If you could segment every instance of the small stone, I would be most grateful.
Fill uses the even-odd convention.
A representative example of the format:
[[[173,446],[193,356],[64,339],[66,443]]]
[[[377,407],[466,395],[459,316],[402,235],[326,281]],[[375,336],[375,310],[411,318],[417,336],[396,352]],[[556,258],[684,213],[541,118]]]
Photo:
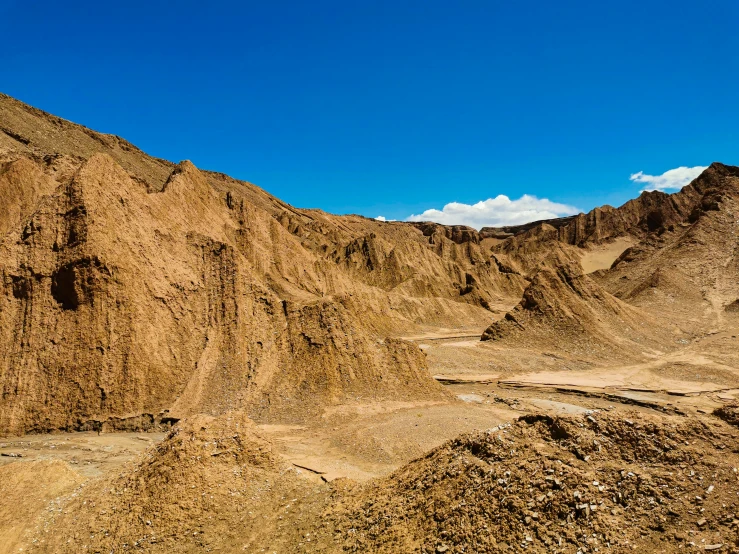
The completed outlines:
[[[703,527],[705,524],[706,526],[707,520],[704,518],[703,518],[699,520],[695,523],[699,526],[697,527]]]

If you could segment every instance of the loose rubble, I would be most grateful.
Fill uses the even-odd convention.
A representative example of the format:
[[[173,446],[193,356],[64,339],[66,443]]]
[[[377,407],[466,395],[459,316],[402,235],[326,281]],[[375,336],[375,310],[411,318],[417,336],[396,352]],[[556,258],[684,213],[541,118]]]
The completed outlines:
[[[695,420],[649,418],[636,414],[628,420],[602,412],[583,417],[552,418],[546,415],[525,415],[512,425],[460,436],[352,498],[345,498],[330,516],[336,523],[334,539],[350,552],[576,552],[679,551],[716,550],[739,553],[739,445],[736,432],[722,424],[713,425]]]

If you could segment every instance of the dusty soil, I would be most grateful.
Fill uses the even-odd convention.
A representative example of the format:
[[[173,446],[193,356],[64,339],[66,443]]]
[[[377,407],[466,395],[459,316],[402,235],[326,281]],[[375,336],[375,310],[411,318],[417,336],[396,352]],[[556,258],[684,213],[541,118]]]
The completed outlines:
[[[582,256],[580,262],[585,273],[588,274],[600,270],[607,270],[621,255],[626,249],[635,245],[638,241],[632,237],[619,237],[611,242],[587,246],[587,248],[582,250]]]

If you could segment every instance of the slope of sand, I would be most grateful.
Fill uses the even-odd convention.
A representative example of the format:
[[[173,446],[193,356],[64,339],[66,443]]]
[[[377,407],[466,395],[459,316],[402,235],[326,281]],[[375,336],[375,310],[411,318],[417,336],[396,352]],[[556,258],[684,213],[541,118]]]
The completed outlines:
[[[598,270],[608,270],[612,265],[626,249],[632,247],[638,242],[635,238],[629,236],[616,238],[611,242],[587,246],[587,248],[582,250],[582,255],[580,262],[585,273],[592,273]]]

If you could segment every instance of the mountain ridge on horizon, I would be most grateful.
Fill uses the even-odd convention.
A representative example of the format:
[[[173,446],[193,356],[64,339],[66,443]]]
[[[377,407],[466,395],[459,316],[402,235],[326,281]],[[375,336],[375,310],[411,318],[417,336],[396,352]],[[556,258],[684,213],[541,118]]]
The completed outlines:
[[[113,149],[116,144],[122,149],[137,151],[156,164],[160,164],[172,170],[179,162],[151,156],[126,139],[114,133],[103,133],[55,115],[25,103],[0,91],[0,100],[6,104],[4,115],[7,115],[7,103],[24,111],[52,122],[81,132],[108,149]],[[509,233],[516,234],[544,223],[559,227],[584,214],[589,216],[595,210],[616,209],[621,208],[629,202],[647,194],[674,194],[679,191],[668,193],[661,191],[642,191],[639,195],[615,208],[607,204],[597,206],[586,212],[549,219],[539,219],[515,225],[497,226],[485,226],[475,230],[484,237]],[[234,178],[216,169],[200,169],[205,173],[213,175],[215,181],[235,181],[249,187],[253,187],[269,197],[271,201],[287,206],[291,206],[252,182]],[[6,126],[0,128],[8,137],[26,146],[31,142],[31,138],[25,136],[23,126],[19,129],[12,129]],[[151,173],[141,170],[150,187],[161,186],[164,171],[161,169]],[[394,222],[442,225],[446,227],[463,227],[474,228],[461,224],[444,224],[431,221],[394,221]],[[302,211],[319,211],[330,214],[320,207],[308,208],[301,207]],[[348,213],[340,215],[363,217],[369,219],[373,218],[360,214]],[[43,149],[45,145],[43,141],[39,146]],[[117,158],[119,162],[123,161],[125,168],[125,161]]]

